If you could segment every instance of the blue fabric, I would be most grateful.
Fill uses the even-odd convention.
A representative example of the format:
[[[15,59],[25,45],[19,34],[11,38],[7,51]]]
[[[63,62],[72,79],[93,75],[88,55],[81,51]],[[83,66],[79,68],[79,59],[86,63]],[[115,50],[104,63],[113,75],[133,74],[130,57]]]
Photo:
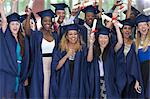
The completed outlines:
[[[107,99],[115,99],[120,98],[120,89],[118,88],[122,88],[123,90],[124,84],[121,85],[120,83],[124,82],[124,80],[121,80],[125,78],[118,78],[119,76],[123,77],[122,75],[124,74],[121,74],[124,68],[123,66],[120,66],[118,70],[118,65],[116,64],[119,64],[115,62],[115,58],[114,47],[115,44],[112,44],[111,47],[110,47],[105,60],[103,60],[104,68],[104,77],[106,89],[106,93]],[[89,77],[90,93],[90,97],[93,98],[100,98],[100,74],[98,60],[99,60],[98,57],[94,57],[94,58],[91,64],[91,67],[89,67],[89,72],[90,72],[88,76]],[[118,55],[117,57],[119,57]],[[120,73],[121,75],[119,75]]]
[[[30,40],[31,52],[32,53],[31,60],[31,72],[30,70],[31,74],[31,78],[30,93],[30,98],[43,98],[44,93],[43,92],[44,76],[43,71],[43,67],[42,52],[41,45],[43,37],[43,36],[42,32],[38,31],[33,31],[31,30]],[[57,49],[59,41],[59,40],[58,36],[56,32],[53,32],[52,34],[55,40],[55,42],[56,46],[55,46],[54,50]],[[52,55],[53,57],[53,52]]]
[[[136,54],[135,49],[136,51],[135,46],[135,45],[136,44],[132,43],[131,47],[125,59],[125,63],[126,69],[125,67],[127,80],[126,84],[125,89],[123,92],[124,98],[144,98],[143,81],[141,76],[141,72],[139,60],[137,55]],[[136,92],[135,91],[134,87],[136,80],[139,81],[142,91],[141,94],[139,94]]]
[[[11,34],[10,29],[9,31],[8,27],[5,33],[6,34],[1,34],[3,35],[2,41],[1,43],[3,47],[1,49],[2,53],[1,54],[1,58],[2,56],[0,63],[0,78],[3,78],[1,79],[0,80],[0,98],[4,97],[5,98],[14,98],[16,94],[16,98],[18,99],[19,98],[26,98],[24,87],[24,81],[26,80],[27,76],[27,70],[29,62],[29,43],[27,38],[25,36],[25,51],[23,59],[21,65],[20,75],[20,79],[18,85],[18,91],[19,92],[15,93],[16,83],[16,76],[18,76],[18,68],[17,59],[16,50],[17,44],[14,37]]]
[[[148,48],[144,53],[144,50],[143,49],[139,49],[138,51],[138,55],[141,63],[145,61],[150,60],[150,46],[148,46]]]
[[[60,59],[62,59],[65,54],[66,56],[66,52],[61,52],[60,50],[56,50],[54,54],[53,60],[52,63],[52,73],[51,82],[55,82],[58,84],[51,84],[51,87],[53,91],[57,91],[52,95],[55,97],[50,97],[50,99],[53,98],[57,98],[59,99],[64,98],[68,99],[73,98],[85,98],[85,96],[83,95],[85,95],[83,91],[84,91],[83,86],[84,86],[83,84],[84,80],[83,75],[84,75],[82,71],[84,64],[85,57],[84,56],[85,54],[84,50],[76,52],[74,64],[74,69],[73,74],[74,72],[72,81],[71,83],[70,75],[69,62],[68,58],[60,70],[56,71],[56,67]],[[53,79],[54,77],[55,79],[55,80]]]

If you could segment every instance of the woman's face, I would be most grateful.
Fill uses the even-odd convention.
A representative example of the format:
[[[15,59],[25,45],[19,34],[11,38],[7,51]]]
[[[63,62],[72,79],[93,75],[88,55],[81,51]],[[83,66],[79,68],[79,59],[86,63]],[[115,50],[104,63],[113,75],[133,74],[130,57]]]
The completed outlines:
[[[105,48],[109,42],[109,38],[108,35],[104,35],[100,34],[98,38],[98,42],[100,45],[100,47]]]
[[[51,29],[52,23],[51,17],[47,16],[43,18],[42,23],[43,28],[48,31]]]
[[[78,34],[76,30],[69,30],[66,36],[66,37],[68,41],[68,42],[73,44],[77,43],[78,38]]]
[[[20,26],[20,22],[16,21],[11,21],[9,25],[10,29],[13,34],[17,34],[19,32]]]
[[[93,23],[94,17],[95,19],[94,13],[90,12],[87,12],[85,16],[86,20],[85,18],[87,24],[90,25],[94,24]]]
[[[124,39],[125,38],[129,38],[131,36],[132,32],[132,27],[127,25],[124,25],[122,31]]]
[[[141,22],[139,23],[138,24],[138,31],[140,31],[141,35],[147,35],[149,27],[148,26],[147,22]]]

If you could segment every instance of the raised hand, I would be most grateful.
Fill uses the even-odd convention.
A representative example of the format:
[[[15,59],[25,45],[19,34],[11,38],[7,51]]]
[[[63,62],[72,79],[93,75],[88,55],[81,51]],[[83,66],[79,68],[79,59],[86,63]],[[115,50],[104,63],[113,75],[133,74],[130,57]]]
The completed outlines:
[[[4,2],[4,0],[0,0],[0,4],[3,4]]]

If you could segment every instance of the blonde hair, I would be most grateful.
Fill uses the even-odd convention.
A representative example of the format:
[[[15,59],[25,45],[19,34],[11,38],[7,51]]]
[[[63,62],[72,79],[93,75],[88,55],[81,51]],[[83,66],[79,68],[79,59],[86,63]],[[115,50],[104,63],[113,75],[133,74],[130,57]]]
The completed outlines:
[[[148,46],[150,41],[150,29],[149,29],[147,34],[146,37],[145,41],[143,43],[143,50],[144,52],[147,51]],[[136,41],[135,39],[136,46],[136,50],[137,52],[140,44],[140,32],[136,30]]]
[[[62,38],[59,45],[59,49],[62,51],[67,51],[68,53],[69,49],[68,42],[69,44],[69,42],[66,37],[68,32],[66,32],[62,37]],[[83,41],[82,40],[80,35],[79,34],[78,32],[78,37],[77,41],[74,46],[75,46],[75,51],[79,51],[82,50]]]

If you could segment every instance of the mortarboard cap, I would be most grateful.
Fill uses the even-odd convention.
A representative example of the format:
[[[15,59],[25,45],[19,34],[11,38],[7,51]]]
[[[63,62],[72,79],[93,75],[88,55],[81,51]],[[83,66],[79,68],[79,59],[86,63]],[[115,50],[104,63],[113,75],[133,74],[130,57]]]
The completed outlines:
[[[20,16],[20,21],[22,22],[26,19],[28,15],[26,14]],[[31,19],[33,19],[35,23],[37,23],[36,19],[33,13],[31,13]]]
[[[88,6],[83,9],[82,10],[83,13],[91,12],[95,14],[97,14],[101,11],[98,10],[98,6],[95,6],[95,7],[91,5],[92,6]]]
[[[141,22],[148,22],[148,17],[146,15],[142,14],[140,14],[140,15],[136,17],[136,25]]]
[[[111,18],[112,18],[112,13],[104,13]]]
[[[43,18],[47,16],[52,17],[50,18],[54,18],[56,15],[51,9],[47,9],[49,10],[46,10],[38,12],[36,13],[42,18]]]
[[[103,25],[97,33],[96,33],[98,37],[100,34],[105,35],[109,35],[110,31],[110,29],[104,26]]]
[[[56,4],[50,4],[56,8],[55,11],[58,10],[63,10],[67,7],[69,6],[64,3],[58,3]]]
[[[72,30],[80,31],[79,26],[76,24],[71,24],[63,26],[65,27],[65,29],[64,27],[65,31],[69,32],[67,31]]]
[[[10,23],[12,21],[20,21],[20,15],[17,13],[13,13],[7,16],[7,22]]]
[[[135,8],[136,7],[131,6],[131,12],[132,10],[131,14],[132,13],[136,16],[140,14],[140,11]],[[127,10],[126,10],[122,13],[126,14],[127,12]]]
[[[129,19],[126,19],[120,22],[124,25],[122,26],[127,25],[133,27],[135,22],[133,20]]]

